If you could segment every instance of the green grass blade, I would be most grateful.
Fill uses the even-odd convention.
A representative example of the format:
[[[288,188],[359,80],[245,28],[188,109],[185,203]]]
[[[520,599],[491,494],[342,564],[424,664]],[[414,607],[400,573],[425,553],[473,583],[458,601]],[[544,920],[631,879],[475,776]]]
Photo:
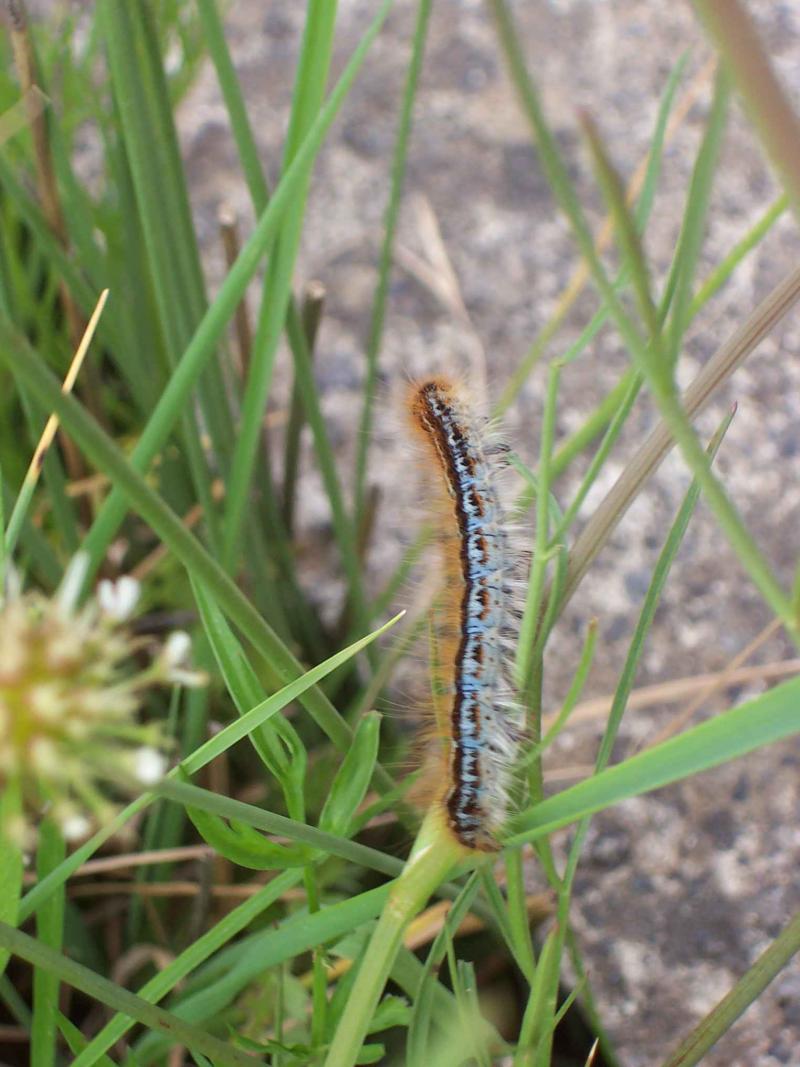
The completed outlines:
[[[196,239],[162,64],[149,10],[138,5],[121,5],[104,0],[99,10],[109,55],[109,66],[122,135],[131,170],[138,216],[141,222],[156,303],[170,365],[174,368],[179,355],[189,342],[205,310],[205,297]],[[224,407],[225,397],[219,365],[210,361],[198,379],[200,400],[217,458],[224,472],[232,430]],[[214,542],[218,512],[211,498],[208,466],[200,440],[200,431],[188,406],[181,415],[182,434],[192,478]]]
[[[31,1061],[42,1067],[53,1067],[56,1061],[57,1022],[60,984],[58,976],[45,967],[35,967],[33,979],[33,1016],[31,1032]],[[61,892],[51,895],[38,911],[36,917],[36,934],[38,942],[56,953],[61,953],[64,930],[64,917],[65,895],[62,888]],[[65,843],[59,828],[52,820],[45,818],[39,826],[39,838],[37,852],[37,878],[44,878],[63,861],[65,853]]]
[[[175,1016],[194,1022],[209,1018],[221,1011],[258,975],[317,946],[346,935],[376,917],[384,906],[393,883],[389,883],[329,906],[313,914],[300,913],[286,920],[277,927],[260,932],[249,938],[246,948],[226,974],[206,988],[186,994],[173,1007]],[[157,1036],[145,1038],[136,1049],[137,1058],[142,1064],[150,1062],[164,1042]]]
[[[223,27],[215,0],[197,0],[198,11],[203,24],[205,42],[214,65],[236,145],[244,178],[257,214],[261,214],[268,203],[269,192],[260,161],[258,149],[253,135],[236,73],[225,39]]]
[[[137,991],[137,996],[149,1003],[156,1004],[190,973],[252,923],[287,892],[296,886],[302,877],[301,872],[287,871],[277,876],[250,899],[242,903],[195,941]],[[130,1016],[116,1015],[96,1034],[74,1061],[72,1067],[88,1067],[100,1061],[101,1056],[135,1024]]]
[[[154,791],[159,794],[186,806],[196,808],[227,819],[232,819],[274,835],[285,837],[321,850],[327,855],[337,855],[353,863],[394,876],[400,873],[404,867],[402,861],[373,849],[255,806],[221,796],[173,778],[164,780]]]
[[[728,279],[734,270],[750,251],[758,245],[789,206],[788,197],[784,194],[777,198],[705,280],[693,298],[689,310],[690,321],[719,290]]]
[[[703,1057],[728,1030],[747,1008],[753,1003],[800,949],[800,913],[797,913],[783,930],[729,992],[664,1061],[663,1067],[689,1067],[700,1062]]]
[[[631,797],[651,791],[728,762],[800,731],[797,709],[800,698],[800,679],[793,679],[672,739],[639,754],[549,798],[511,821],[511,834],[504,843],[512,847],[536,839],[572,822]]]
[[[377,381],[378,361],[388,298],[394,242],[399,214],[414,107],[423,61],[432,4],[432,0],[419,0],[410,61],[407,71],[391,165],[391,184],[384,222],[384,232],[378,264],[378,280],[373,299],[366,350],[366,367],[362,413],[356,443],[354,506],[355,524],[359,524],[363,511],[368,459]]]
[[[173,1041],[210,1056],[214,1062],[232,1067],[253,1067],[261,1061],[208,1034],[174,1015],[152,1005],[80,964],[54,951],[36,940],[4,923],[0,923],[0,947],[20,957],[36,967],[45,969],[60,980],[102,1004],[124,1013],[151,1029],[167,1035]]]
[[[390,2],[386,0],[363,36],[299,150],[278,184],[270,201],[221,286],[216,298],[207,310],[185,350],[142,433],[130,459],[138,471],[145,471],[165,443],[184,410],[200,374],[213,355],[217,344],[274,237],[306,167],[312,162],[355,79],[370,47],[388,13]],[[106,501],[84,542],[91,563],[87,582],[95,573],[125,514],[127,502],[116,488]]]
[[[283,216],[266,272],[262,300],[227,491],[223,563],[229,570],[233,565],[240,538],[267,399],[271,385],[274,362],[288,307],[294,265],[299,245],[313,160],[309,161],[301,170]],[[285,171],[297,156],[298,149],[317,117],[323,100],[332,49],[337,5],[329,0],[310,0],[296,76],[283,163]]]
[[[672,299],[667,345],[665,357],[672,367],[676,364],[691,317],[692,290],[696,268],[702,246],[713,179],[717,165],[726,122],[729,93],[729,78],[722,68],[717,76],[710,114],[691,179],[674,262],[675,287]]]
[[[0,921],[15,925],[23,919],[18,916],[22,889],[23,867],[23,855],[20,845],[8,837],[3,828],[8,821],[16,819],[21,811],[21,797],[19,784],[10,779],[0,794]],[[0,949],[0,975],[5,971],[9,954]]]
[[[672,372],[673,368],[667,361],[658,334],[651,333],[649,344],[645,343],[630,323],[598,263],[592,267],[596,282],[610,308],[615,322],[629,349],[631,356],[647,381],[662,416],[693,474],[698,481],[718,523],[748,574],[767,604],[784,622],[790,633],[797,639],[797,623],[790,602],[718,479],[712,472],[708,458],[697,437],[679,399]],[[594,135],[590,140],[600,181],[610,206],[620,238],[621,250],[629,261],[632,273],[636,274],[638,253],[635,242],[630,239],[634,229],[613,168],[598,137]]]

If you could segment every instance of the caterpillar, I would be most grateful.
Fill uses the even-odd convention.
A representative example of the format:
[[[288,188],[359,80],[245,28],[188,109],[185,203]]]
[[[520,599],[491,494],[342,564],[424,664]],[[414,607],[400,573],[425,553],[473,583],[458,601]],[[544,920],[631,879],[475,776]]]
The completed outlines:
[[[445,377],[432,377],[412,384],[407,402],[412,423],[432,467],[434,521],[443,564],[443,589],[437,610],[441,623],[433,629],[437,647],[433,672],[441,699],[434,702],[436,733],[430,744],[426,777],[432,785],[434,802],[440,803],[448,829],[466,849],[488,851],[497,849],[497,833],[506,818],[513,769],[523,735],[520,709],[510,680],[509,647],[517,619],[512,597],[516,567],[496,485],[497,454],[504,450],[488,442],[483,428],[456,385]]]

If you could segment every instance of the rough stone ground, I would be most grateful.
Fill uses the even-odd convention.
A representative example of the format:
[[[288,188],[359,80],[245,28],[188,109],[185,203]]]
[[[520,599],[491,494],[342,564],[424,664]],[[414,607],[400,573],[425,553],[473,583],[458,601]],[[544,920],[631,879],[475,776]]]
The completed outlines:
[[[384,384],[370,477],[384,492],[367,577],[377,588],[413,533],[415,485],[391,400],[408,373],[485,367],[493,398],[546,321],[575,263],[574,247],[554,206],[504,72],[486,7],[475,0],[439,0],[435,6],[419,101],[382,360]],[[794,740],[680,786],[624,804],[594,821],[576,887],[574,917],[602,1010],[626,1067],[656,1063],[769,943],[800,904],[796,873],[800,847],[800,742]],[[328,425],[344,472],[352,468],[360,384],[393,133],[416,5],[399,0],[317,166],[297,280],[321,278],[329,294],[316,371]],[[594,222],[600,220],[600,203],[577,132],[576,108],[591,109],[622,172],[630,173],[646,149],[667,74],[682,52],[690,50],[687,85],[709,56],[688,3],[541,1],[514,4],[527,52],[563,149]],[[752,358],[700,423],[709,433],[734,397],[740,406],[718,462],[728,489],[786,584],[798,553],[800,413],[800,312],[794,312]],[[702,505],[690,529],[650,637],[638,683],[647,684],[719,669],[769,622],[769,615]],[[611,693],[660,544],[687,484],[683,464],[671,455],[628,515],[588,576],[555,634],[548,656],[548,696],[552,707],[565,692],[588,619],[599,619],[600,643],[586,696]],[[227,33],[268,170],[277,173],[304,5],[238,0],[227,14]],[[215,219],[223,200],[250,226],[248,203],[211,69],[204,71],[180,115],[195,208],[213,278],[221,274]],[[777,192],[745,120],[734,107],[715,189],[700,275],[708,272],[772,201]],[[787,216],[696,321],[682,362],[685,381],[796,263],[800,244]],[[800,969],[791,965],[705,1061],[709,1066],[800,1064]],[[668,150],[647,243],[657,279],[662,280],[675,242],[685,191],[710,98],[707,84]],[[606,331],[585,357],[565,372],[557,435],[565,438],[619,376],[626,359],[614,334]],[[303,573],[325,609],[333,610],[339,599],[326,507],[318,477],[309,463],[303,484],[301,519],[307,543]],[[800,7],[763,0],[751,6],[795,104],[800,107]],[[471,327],[425,284],[414,264],[433,249],[432,218],[456,274]],[[540,366],[506,419],[507,436],[528,460],[534,456],[546,372]],[[592,759],[601,728],[599,719],[572,726],[549,757],[549,773],[565,783]],[[652,406],[642,401],[583,515],[587,517],[654,423]],[[616,752],[621,757],[654,735],[681,704],[629,712]],[[335,72],[341,69],[375,7],[364,0],[341,0]],[[586,293],[547,354],[563,352],[597,305]],[[758,681],[729,690],[703,710],[705,715],[762,690]],[[752,660],[769,663],[792,655],[787,641],[774,637]],[[578,480],[577,470],[557,488],[563,503]],[[280,374],[275,409],[285,402],[287,378]]]

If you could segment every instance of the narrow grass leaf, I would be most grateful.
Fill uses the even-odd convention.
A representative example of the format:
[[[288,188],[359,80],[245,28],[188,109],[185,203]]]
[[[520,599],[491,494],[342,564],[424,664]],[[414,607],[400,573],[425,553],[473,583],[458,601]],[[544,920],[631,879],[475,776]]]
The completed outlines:
[[[278,184],[268,205],[260,217],[253,232],[221,286],[216,298],[205,313],[186,348],[143,431],[130,460],[138,472],[147,469],[166,441],[184,410],[200,374],[213,355],[216,346],[277,231],[284,214],[307,167],[314,158],[351,87],[389,11],[391,0],[384,0],[364,34],[300,148]],[[127,500],[116,487],[104,504],[83,544],[92,561],[90,576],[99,565],[125,514]]]
[[[261,916],[263,912],[296,886],[300,880],[301,872],[289,871],[277,877],[237,907],[197,939],[138,990],[137,996],[150,1003],[157,1003],[180,983],[186,977]],[[71,1067],[88,1067],[103,1060],[103,1053],[125,1034],[135,1022],[130,1016],[116,1015],[91,1039]]]
[[[328,854],[337,855],[352,862],[393,876],[399,874],[403,867],[402,862],[379,851],[322,831],[315,828],[258,807],[218,795],[169,777],[156,787],[155,792],[179,803],[206,811],[219,816],[319,849]]]
[[[735,985],[664,1061],[663,1067],[689,1067],[700,1062],[703,1058],[741,1015],[761,994],[800,949],[800,913],[796,913],[784,929]]]
[[[57,1021],[60,983],[57,974],[45,967],[35,967],[33,978],[33,1016],[31,1032],[31,1060],[39,1067],[52,1067],[56,1061]],[[61,952],[64,933],[64,918],[65,896],[63,889],[49,897],[38,911],[36,917],[36,934],[38,942],[56,952]],[[44,878],[64,860],[66,846],[61,831],[53,820],[46,818],[40,823],[36,867],[37,877]]]
[[[150,1029],[167,1035],[171,1040],[210,1056],[214,1062],[231,1067],[252,1067],[262,1061],[234,1049],[229,1045],[168,1012],[149,1004],[133,994],[80,964],[52,950],[31,937],[0,921],[0,947],[29,962],[32,966],[46,969],[65,983],[82,992],[90,998],[115,1010],[124,1012]]]
[[[414,107],[423,61],[433,0],[419,0],[412,44],[412,54],[407,70],[391,164],[391,176],[389,196],[384,219],[384,230],[378,265],[378,279],[373,298],[366,350],[366,369],[364,382],[362,411],[356,445],[354,504],[355,524],[359,524],[363,513],[369,451],[370,446],[377,380],[378,362],[388,299],[394,243],[400,207]]]
[[[19,844],[8,835],[6,827],[18,819],[21,812],[21,795],[19,782],[12,779],[6,783],[0,795],[0,921],[13,925],[17,925],[20,900],[22,892],[23,862],[22,850]],[[8,951],[0,950],[0,976],[5,970],[9,956]]]
[[[545,800],[511,821],[511,834],[504,843],[513,846],[539,838],[586,815],[592,814],[628,798],[649,792],[743,756],[764,746],[794,735],[800,731],[797,710],[800,693],[800,679],[793,679],[676,737],[637,755]]]

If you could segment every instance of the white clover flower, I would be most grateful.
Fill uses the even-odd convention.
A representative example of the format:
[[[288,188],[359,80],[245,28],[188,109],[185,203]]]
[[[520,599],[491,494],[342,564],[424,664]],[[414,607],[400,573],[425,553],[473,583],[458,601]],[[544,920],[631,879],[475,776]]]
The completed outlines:
[[[207,684],[207,677],[204,672],[193,670],[189,667],[189,659],[191,651],[191,637],[183,631],[174,631],[169,635],[161,654],[156,663],[164,673],[164,679],[172,684],[181,685],[190,688],[201,686]]]
[[[169,635],[162,654],[165,662],[169,667],[178,667],[185,666],[191,651],[191,639],[187,633],[183,631],[174,631]]]
[[[91,830],[91,823],[87,817],[79,813],[72,814],[63,816],[59,821],[64,838],[67,842],[76,842],[88,837]]]
[[[134,753],[133,773],[136,779],[143,785],[150,786],[154,785],[162,779],[166,771],[167,761],[162,753],[150,747],[143,746]]]
[[[97,600],[102,612],[109,617],[117,621],[124,621],[131,617],[139,600],[141,589],[139,582],[130,576],[123,576],[115,581],[104,579],[99,582],[97,592]]]

